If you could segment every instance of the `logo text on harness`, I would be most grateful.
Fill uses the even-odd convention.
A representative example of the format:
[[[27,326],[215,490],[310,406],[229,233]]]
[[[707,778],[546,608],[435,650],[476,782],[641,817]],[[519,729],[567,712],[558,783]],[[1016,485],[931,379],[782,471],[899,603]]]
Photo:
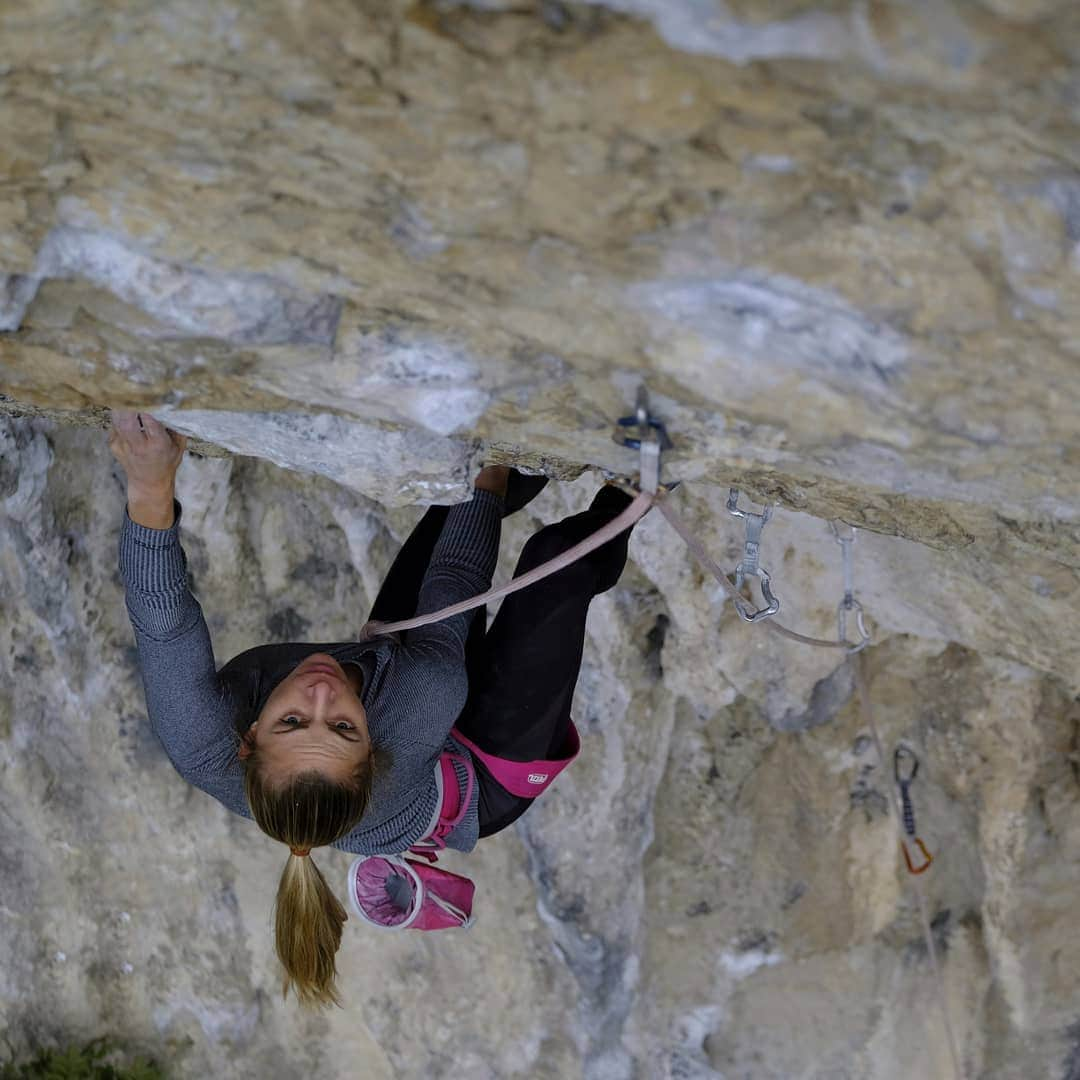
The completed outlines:
[[[549,774],[545,773],[530,773],[527,778],[529,783],[537,785],[541,784],[547,781]]]

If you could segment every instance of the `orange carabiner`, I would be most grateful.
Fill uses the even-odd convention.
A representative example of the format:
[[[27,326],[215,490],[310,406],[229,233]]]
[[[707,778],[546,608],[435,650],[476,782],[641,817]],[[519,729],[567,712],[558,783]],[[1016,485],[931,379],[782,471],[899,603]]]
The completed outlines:
[[[925,861],[922,865],[917,867],[913,865],[906,843],[902,839],[900,842],[908,870],[911,874],[916,875],[923,873],[929,868],[933,861],[933,857],[920,838],[914,836],[913,841],[917,846],[925,859]]]

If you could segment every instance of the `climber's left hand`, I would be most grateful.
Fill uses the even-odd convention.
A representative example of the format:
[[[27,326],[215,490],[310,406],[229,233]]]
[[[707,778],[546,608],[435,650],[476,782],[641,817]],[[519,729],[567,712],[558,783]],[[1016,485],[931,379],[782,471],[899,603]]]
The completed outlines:
[[[118,410],[111,413],[111,428],[108,440],[110,449],[126,473],[129,494],[157,495],[172,491],[176,472],[183,458],[188,438],[169,429],[149,414]]]
[[[474,482],[474,489],[493,493],[506,497],[510,468],[505,466],[487,465],[481,469]]]

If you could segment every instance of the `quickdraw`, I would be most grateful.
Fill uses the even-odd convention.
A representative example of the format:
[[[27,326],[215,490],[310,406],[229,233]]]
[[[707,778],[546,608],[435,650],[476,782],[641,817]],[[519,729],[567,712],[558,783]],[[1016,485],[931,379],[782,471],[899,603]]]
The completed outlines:
[[[899,745],[894,752],[894,779],[900,791],[904,831],[909,841],[918,848],[924,860],[921,865],[914,865],[907,843],[901,839],[900,844],[908,870],[913,875],[921,874],[928,870],[933,861],[933,857],[926,847],[922,839],[917,836],[914,811],[909,789],[917,774],[919,766],[918,758],[907,746]]]
[[[764,504],[760,514],[740,509],[738,503],[740,491],[731,487],[726,504],[727,510],[734,516],[745,521],[746,531],[743,556],[735,571],[735,589],[740,591],[746,577],[758,577],[766,606],[755,611],[739,600],[734,601],[737,613],[744,621],[752,623],[770,617],[780,610],[780,602],[771,592],[770,575],[760,564],[760,551],[761,533],[772,515],[772,504]]]
[[[860,640],[848,650],[852,653],[861,651],[870,642],[870,636],[865,626],[862,605],[854,598],[853,551],[857,531],[854,526],[847,525],[851,535],[841,535],[840,526],[836,521],[830,521],[830,528],[842,551],[842,557],[844,584],[844,594],[837,610],[839,640],[846,641],[847,635],[847,617],[854,612]]]
[[[663,422],[650,413],[647,390],[642,384],[637,391],[634,414],[619,418],[615,439],[622,445],[640,452],[639,486],[641,491],[656,494],[660,484],[661,452],[672,448],[673,444]],[[622,429],[636,427],[638,431],[637,438],[626,434]]]

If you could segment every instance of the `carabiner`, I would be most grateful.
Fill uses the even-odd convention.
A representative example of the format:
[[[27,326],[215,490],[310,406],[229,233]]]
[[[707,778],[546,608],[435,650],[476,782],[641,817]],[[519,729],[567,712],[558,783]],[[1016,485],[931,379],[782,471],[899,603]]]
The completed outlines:
[[[919,765],[919,760],[912,750],[903,744],[897,746],[894,752],[894,776],[896,781],[902,788],[912,782],[918,773]],[[901,763],[906,760],[910,762],[907,767]]]
[[[917,867],[913,864],[907,847],[904,841],[900,842],[908,870],[911,874],[916,875],[921,874],[928,870],[933,861],[933,857],[920,838],[914,837],[913,842],[919,849],[925,861],[922,865]]]
[[[848,535],[842,535],[837,521],[829,520],[829,527],[836,541],[841,546],[844,590],[843,598],[837,608],[838,630],[838,642],[847,643],[847,620],[849,612],[854,612],[859,636],[858,642],[847,646],[846,651],[849,655],[860,652],[870,641],[870,635],[865,626],[862,606],[854,597],[853,546],[856,540],[857,531],[855,527],[842,522],[848,531]]]
[[[733,601],[737,612],[744,621],[751,623],[770,617],[778,612],[781,604],[771,591],[769,573],[759,566],[754,576],[758,577],[762,593],[766,606],[760,609],[755,610],[751,607],[741,598]],[[739,572],[741,565],[736,571],[737,587],[741,587],[742,576]]]
[[[859,635],[859,641],[847,646],[846,652],[850,655],[860,652],[870,643],[871,637],[865,626],[862,606],[858,601],[852,598],[845,597],[840,603],[837,610],[838,628],[838,641],[847,643],[847,617],[849,612],[854,611],[856,625]]]
[[[761,531],[772,516],[772,504],[764,504],[760,514],[740,509],[738,505],[739,489],[730,487],[726,507],[735,517],[745,519],[746,531],[743,556],[735,570],[735,587],[740,590],[746,577],[755,577],[759,579],[766,607],[755,611],[742,601],[735,601],[736,611],[744,621],[754,622],[770,617],[780,610],[780,602],[771,591],[769,574],[760,564]]]
[[[634,414],[619,418],[617,424],[619,429],[637,426],[638,434],[636,438],[617,430],[613,438],[622,445],[640,451],[639,486],[642,491],[655,494],[660,486],[661,456],[663,451],[671,449],[673,445],[663,422],[650,413],[647,391],[643,383],[637,390]]]

